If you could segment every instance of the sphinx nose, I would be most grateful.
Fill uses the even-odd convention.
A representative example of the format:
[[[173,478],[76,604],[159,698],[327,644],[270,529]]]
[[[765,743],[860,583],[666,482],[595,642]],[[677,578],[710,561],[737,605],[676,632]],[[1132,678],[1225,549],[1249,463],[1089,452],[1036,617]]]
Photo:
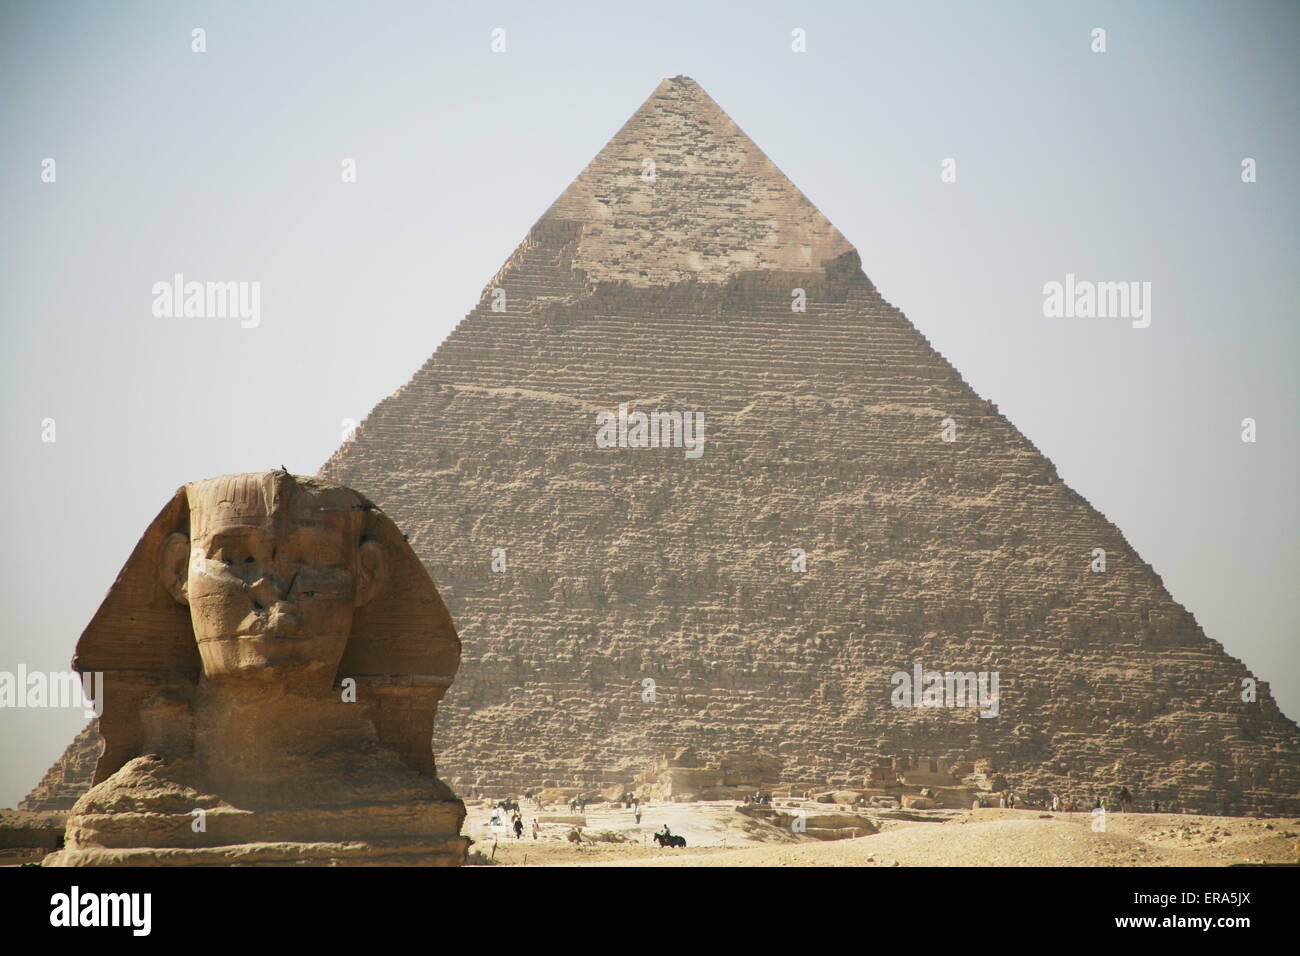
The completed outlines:
[[[250,594],[260,607],[268,607],[283,600],[287,592],[287,586],[275,574],[265,574],[258,578],[250,587]]]

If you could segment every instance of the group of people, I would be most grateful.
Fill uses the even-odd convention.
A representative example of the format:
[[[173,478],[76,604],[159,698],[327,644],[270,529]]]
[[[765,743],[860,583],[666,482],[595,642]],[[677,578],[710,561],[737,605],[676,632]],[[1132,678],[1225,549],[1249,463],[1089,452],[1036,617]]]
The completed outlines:
[[[494,829],[506,827],[511,831],[516,839],[522,839],[525,828],[522,813],[518,802],[507,799],[498,802],[492,809],[489,824]],[[620,801],[624,807],[633,811],[637,825],[640,826],[642,815],[640,798],[631,794],[624,794]],[[585,797],[580,795],[572,798],[568,804],[570,811],[576,813],[584,812],[589,802]],[[532,839],[539,839],[540,826],[535,816],[531,826]],[[544,811],[545,807],[538,796],[526,793],[525,798],[531,798],[539,811]]]
[[[1087,809],[1085,800],[1071,796],[1063,797],[1054,792],[1049,792],[1046,800],[1034,800],[1020,801],[1024,807],[1049,808],[1054,812],[1064,811],[1070,813]],[[1129,789],[1125,787],[1120,790],[1117,803],[1119,812],[1134,812],[1134,801]],[[1004,809],[1015,809],[1018,799],[1013,791],[1007,789],[998,794],[998,807]],[[1093,794],[1093,810],[1109,810],[1107,797]],[[972,808],[977,809],[985,805],[985,801],[977,797]],[[1153,812],[1160,812],[1159,801],[1153,801]]]
[[[770,794],[766,794],[757,789],[753,795],[746,795],[745,800],[746,804],[758,804],[763,805],[772,803]]]
[[[521,839],[525,829],[521,810],[517,802],[503,801],[492,809],[490,824],[494,829],[506,825],[506,814],[508,814],[509,828],[513,833],[516,839]],[[540,827],[535,816],[531,828],[533,839],[538,839]]]
[[[1055,813],[1063,808],[1069,813],[1083,809],[1084,804],[1074,798],[1070,797],[1063,801],[1056,793],[1050,793],[1051,807]],[[1128,788],[1123,787],[1118,798],[1118,812],[1133,812],[1134,806],[1133,798]],[[1109,809],[1107,797],[1094,794],[1093,811],[1105,811]],[[1156,800],[1153,805],[1155,812],[1159,812],[1159,804]]]

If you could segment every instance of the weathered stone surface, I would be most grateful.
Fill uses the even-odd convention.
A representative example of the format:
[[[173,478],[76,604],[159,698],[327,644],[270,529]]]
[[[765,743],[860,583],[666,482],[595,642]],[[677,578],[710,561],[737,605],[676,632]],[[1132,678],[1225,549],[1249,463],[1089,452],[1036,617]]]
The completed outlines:
[[[869,817],[854,813],[832,812],[814,812],[781,810],[768,805],[744,805],[735,808],[740,814],[762,820],[788,832],[820,840],[851,839],[879,832],[876,823]]]
[[[46,858],[46,865],[203,865],[402,864],[457,865],[465,861],[464,806],[435,775],[430,739],[437,704],[459,665],[459,642],[437,590],[390,519],[348,488],[278,472],[213,479],[183,486],[147,531],[77,646],[76,669],[103,672],[102,752],[92,788],[77,800],[67,821],[64,849]]]
[[[417,550],[446,589],[468,649],[461,679],[441,712],[448,775],[487,775],[508,784],[634,768],[664,746],[694,746],[705,754],[761,749],[781,755],[790,779],[867,773],[877,757],[920,752],[956,761],[992,757],[1016,787],[1118,788],[1194,809],[1300,811],[1300,734],[1260,682],[1258,704],[1239,698],[1246,667],[1207,637],[1111,523],[1061,481],[1051,463],[948,364],[862,273],[857,254],[695,83],[667,79],[535,226],[465,319],[407,385],[379,405],[321,472],[364,489],[410,531]],[[694,461],[675,449],[597,448],[594,414],[626,402],[638,410],[703,410],[708,450]],[[891,707],[890,674],[913,666],[1001,672],[1001,713]],[[1107,549],[1107,572],[1089,571],[1092,548]],[[491,571],[492,548],[506,549],[507,571]],[[791,313],[792,289],[804,289],[808,311]],[[791,571],[794,547],[806,550],[807,573]],[[956,421],[957,441],[941,441],[943,419]],[[639,691],[645,677],[659,686],[652,704]],[[494,288],[504,289],[506,312],[492,312]],[[655,161],[655,181],[642,178],[645,158]]]
[[[724,786],[751,787],[761,787],[772,784],[781,779],[782,769],[782,761],[774,755],[757,753],[724,753],[719,760],[719,767],[722,772]]]
[[[833,774],[886,783],[880,759],[917,754],[971,765],[971,786],[988,787],[996,768],[1018,792],[1035,786],[1078,795],[1126,785],[1140,801],[1201,811],[1300,813],[1300,732],[1260,681],[1257,704],[1240,700],[1246,667],[1205,634],[1113,524],[1061,481],[1051,463],[954,369],[862,273],[858,254],[695,83],[668,78],[536,224],[484,291],[480,302],[405,386],[377,406],[321,473],[361,489],[398,521],[445,592],[467,648],[459,681],[439,710],[440,767],[457,787],[519,792],[540,782],[595,788],[625,779],[666,747],[695,747],[703,757],[762,749],[782,757],[784,780],[821,790]],[[1000,672],[1001,712],[990,720],[974,711],[891,707],[890,674],[914,666]],[[594,415],[623,403],[640,410],[703,411],[707,450],[691,461],[678,449],[597,448]],[[1107,550],[1106,573],[1088,570],[1095,547]],[[791,548],[806,551],[807,572],[793,572]],[[945,418],[956,423],[956,441],[940,440]],[[806,312],[791,312],[794,289],[806,295]],[[505,571],[492,571],[494,548],[505,549]]]
[[[6,866],[37,862],[60,847],[63,843],[66,814],[60,812],[0,809],[0,866]]]
[[[919,752],[962,762],[990,757],[1017,787],[1050,786],[1062,791],[1125,786],[1146,798],[1202,810],[1300,812],[1300,733],[1260,682],[1258,704],[1239,698],[1246,667],[1207,636],[1110,522],[1061,481],[1051,463],[949,365],[862,273],[856,253],[692,81],[667,79],[547,214],[484,291],[483,299],[407,385],[377,407],[322,471],[364,489],[411,531],[417,550],[447,591],[468,648],[462,678],[440,713],[449,775],[491,774],[504,782],[635,767],[664,746],[694,746],[708,753],[762,749],[781,755],[790,780],[868,773],[878,757]],[[695,461],[672,449],[597,449],[594,413],[627,402],[636,408],[705,411],[708,449]],[[919,662],[928,667],[1001,672],[1001,713],[891,707],[889,675]],[[1089,571],[1092,548],[1107,549],[1107,572]],[[507,549],[507,571],[491,572],[492,548]],[[790,570],[793,547],[807,552],[807,573]],[[807,312],[791,313],[792,288],[806,291]],[[647,676],[659,686],[654,704],[639,693]],[[956,442],[941,441],[943,419],[957,423]],[[493,288],[504,289],[506,312],[492,312]],[[655,159],[656,181],[642,179],[643,158]]]
[[[633,789],[637,795],[650,798],[679,800],[743,798],[757,790],[769,790],[781,776],[781,760],[769,754],[741,753],[726,753],[706,765],[692,748],[680,747],[666,750],[657,756],[634,780]]]

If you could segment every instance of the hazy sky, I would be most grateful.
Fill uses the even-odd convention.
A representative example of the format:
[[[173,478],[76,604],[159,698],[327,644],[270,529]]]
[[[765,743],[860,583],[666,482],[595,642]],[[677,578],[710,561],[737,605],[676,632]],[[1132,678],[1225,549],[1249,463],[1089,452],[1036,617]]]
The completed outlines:
[[[1113,521],[1212,637],[1271,685],[1285,712],[1300,717],[1297,474],[1300,92],[1297,3],[985,4],[966,3],[566,4],[556,13],[533,3],[5,3],[0,10],[0,272],[4,543],[0,566],[0,670],[59,670],[143,530],[179,484],[206,476],[279,467],[311,475],[340,443],[341,427],[405,383],[467,311],[530,226],[666,75],[694,77],[860,251],[867,274],[953,364],[1057,465],[1061,477]],[[79,711],[0,710],[0,807],[21,799],[85,721]],[[1043,317],[1043,285],[1066,277],[1152,283],[1151,324]],[[155,318],[152,285],[173,277],[261,282],[261,320]],[[1258,443],[1240,441],[1245,416],[1258,420]],[[340,182],[343,159],[356,159],[357,183]],[[940,182],[941,161],[956,159],[957,182]],[[191,52],[193,27],[206,29],[206,53]],[[1242,183],[1244,157],[1256,160],[1258,182]],[[505,29],[506,52],[491,52],[491,30]],[[791,51],[793,29],[806,30],[807,52]],[[1096,27],[1106,29],[1106,53],[1091,52]],[[44,418],[55,419],[56,442],[41,441]],[[56,181],[42,182],[44,159],[55,159]]]

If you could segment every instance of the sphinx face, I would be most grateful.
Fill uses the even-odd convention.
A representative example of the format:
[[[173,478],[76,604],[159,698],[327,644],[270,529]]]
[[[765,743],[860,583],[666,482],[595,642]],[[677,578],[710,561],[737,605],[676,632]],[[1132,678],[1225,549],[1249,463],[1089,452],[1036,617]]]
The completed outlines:
[[[287,685],[297,692],[324,694],[330,690],[350,633],[354,611],[363,597],[365,573],[353,505],[309,494],[277,477],[252,476],[243,487],[227,481],[217,488],[191,486],[191,529],[185,593],[207,681],[262,680]]]

